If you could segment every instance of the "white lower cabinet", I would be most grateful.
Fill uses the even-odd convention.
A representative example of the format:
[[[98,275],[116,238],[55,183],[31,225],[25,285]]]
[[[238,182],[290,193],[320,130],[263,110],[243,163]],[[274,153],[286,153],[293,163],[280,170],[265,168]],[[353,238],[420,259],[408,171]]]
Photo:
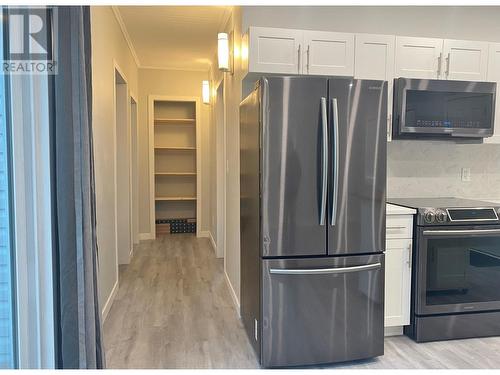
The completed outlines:
[[[403,333],[403,327],[410,324],[411,273],[412,269],[412,260],[413,214],[416,214],[415,210],[387,204],[386,229],[385,273],[385,315],[384,323],[386,336],[393,335],[399,335]]]
[[[411,279],[411,257],[412,239],[386,239],[386,245],[385,268],[385,327],[403,326],[409,324],[410,318],[410,301]]]

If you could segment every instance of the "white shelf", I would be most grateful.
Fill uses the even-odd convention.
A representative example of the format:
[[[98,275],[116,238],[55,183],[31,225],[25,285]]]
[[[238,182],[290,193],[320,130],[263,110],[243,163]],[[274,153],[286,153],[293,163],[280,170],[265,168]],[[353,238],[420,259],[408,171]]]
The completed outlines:
[[[156,172],[155,175],[158,176],[196,176],[196,172]]]
[[[189,119],[181,118],[177,119],[171,118],[156,118],[158,119],[154,119],[155,125],[195,125],[197,120],[193,119]]]
[[[197,192],[200,182],[197,176],[198,170],[196,164],[198,151],[196,147],[197,141],[197,125],[196,101],[185,101],[155,100],[153,104],[153,112],[151,128],[153,135],[152,143],[154,164],[152,173],[153,185],[153,208],[156,218],[163,217],[177,218],[184,217],[196,217],[197,203]]]
[[[155,147],[155,150],[175,151],[196,151],[196,147],[157,147],[159,146]]]
[[[158,201],[196,201],[196,197],[189,197],[185,196],[183,197],[156,197],[155,200]]]

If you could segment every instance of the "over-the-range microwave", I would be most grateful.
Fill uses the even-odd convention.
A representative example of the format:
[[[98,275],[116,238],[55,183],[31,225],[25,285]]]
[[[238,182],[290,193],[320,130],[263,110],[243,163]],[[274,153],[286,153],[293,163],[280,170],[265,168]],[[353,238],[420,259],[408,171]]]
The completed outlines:
[[[496,83],[421,79],[399,78],[395,80],[394,91],[393,118],[393,138],[421,138],[425,137],[444,138],[458,137],[465,138],[485,138],[493,135],[494,123],[496,88]]]

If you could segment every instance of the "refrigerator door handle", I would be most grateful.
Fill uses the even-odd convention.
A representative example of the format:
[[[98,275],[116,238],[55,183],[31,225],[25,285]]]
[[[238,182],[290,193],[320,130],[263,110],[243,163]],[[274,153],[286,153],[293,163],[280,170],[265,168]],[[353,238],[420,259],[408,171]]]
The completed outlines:
[[[364,271],[377,269],[381,267],[381,263],[375,263],[371,264],[358,266],[347,267],[333,268],[303,269],[280,269],[273,268],[269,269],[269,274],[294,275],[306,275],[329,274],[342,274],[347,273]]]
[[[339,120],[338,117],[338,105],[337,98],[332,98],[332,111],[333,133],[333,153],[332,151],[333,164],[332,189],[332,203],[331,220],[330,222],[331,226],[335,226],[337,217],[338,190],[339,148],[338,125]]]
[[[327,101],[325,97],[321,97],[321,108],[322,130],[322,136],[323,140],[322,147],[322,183],[321,202],[320,221],[320,225],[324,227],[326,220],[326,212],[327,196],[328,174],[328,130],[327,107]]]

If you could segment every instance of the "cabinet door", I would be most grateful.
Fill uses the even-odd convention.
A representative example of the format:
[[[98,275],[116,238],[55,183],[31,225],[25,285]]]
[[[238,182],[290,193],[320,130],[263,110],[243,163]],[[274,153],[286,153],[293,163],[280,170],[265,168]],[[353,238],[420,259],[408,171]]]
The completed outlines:
[[[329,75],[346,76],[354,76],[354,34],[316,31],[304,31],[304,47],[305,45],[304,57],[303,74]]]
[[[412,239],[388,239],[386,242],[386,259],[385,282],[385,327],[409,325],[410,317],[410,301],[411,279],[411,255]]]
[[[445,40],[443,49],[444,63],[442,79],[458,80],[485,81],[487,78],[488,54],[488,42],[452,40]]]
[[[388,100],[387,133],[388,140],[391,141],[392,123],[393,89],[394,77],[395,45],[395,36],[391,35],[357,34],[355,38],[355,66],[354,77],[360,79],[367,79],[384,80],[388,81]]]
[[[436,79],[440,77],[441,73],[443,39],[427,38],[405,37],[396,37],[395,77],[431,79]]]
[[[500,87],[500,43],[490,43],[489,48],[489,57],[487,77],[487,81],[497,82],[497,90],[495,110],[496,110],[495,117],[494,132],[494,136],[489,138],[485,138],[484,141],[486,143],[500,143],[500,93],[499,95]]]
[[[301,73],[301,45],[303,32],[300,30],[259,27],[251,27],[249,30],[249,72],[275,73],[296,74]]]

